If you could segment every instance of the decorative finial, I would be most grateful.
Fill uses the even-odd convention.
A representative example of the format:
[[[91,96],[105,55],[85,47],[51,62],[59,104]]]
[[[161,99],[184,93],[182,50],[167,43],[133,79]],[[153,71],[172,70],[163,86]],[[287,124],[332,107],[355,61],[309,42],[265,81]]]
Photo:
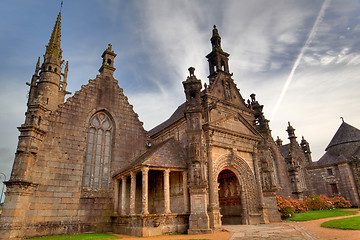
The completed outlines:
[[[218,30],[216,27],[216,25],[214,25],[213,28],[213,35],[216,36],[214,35],[218,36],[219,35]]]
[[[296,138],[295,134],[295,130],[291,125],[289,120],[287,130],[286,130],[288,133],[290,141],[291,139],[295,139]]]
[[[256,94],[252,93],[250,96],[252,102],[255,102],[256,100]]]
[[[278,137],[280,136],[277,136],[276,143],[278,146],[282,146],[283,141]]]
[[[38,74],[40,70],[40,57],[39,57],[37,62],[35,71],[35,75],[39,75]]]
[[[108,50],[111,51],[112,51],[112,44],[109,43],[108,46]]]
[[[212,48],[214,49],[219,48],[221,49],[221,38],[218,32],[218,28],[217,30],[216,25],[212,26],[214,27],[212,31],[212,36],[210,40],[212,44]]]
[[[344,118],[342,117],[339,118],[342,120],[343,124],[344,122]]]
[[[61,1],[60,12],[61,13],[62,12],[63,2],[64,1]]]
[[[63,81],[64,82],[68,81],[67,80],[68,70],[68,61],[66,61],[66,63],[63,76],[64,76]]]
[[[193,67],[189,67],[188,69],[190,76],[194,76],[194,74],[195,68]]]

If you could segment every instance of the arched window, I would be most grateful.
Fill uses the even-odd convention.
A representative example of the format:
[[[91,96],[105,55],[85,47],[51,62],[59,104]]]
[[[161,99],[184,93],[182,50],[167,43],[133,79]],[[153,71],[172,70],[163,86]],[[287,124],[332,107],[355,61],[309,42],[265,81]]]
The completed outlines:
[[[103,188],[108,188],[109,168],[111,154],[111,150],[112,126],[110,119],[105,113],[101,112],[94,115],[90,120],[90,125],[88,135],[87,150],[86,154],[84,174],[83,185],[84,187]]]

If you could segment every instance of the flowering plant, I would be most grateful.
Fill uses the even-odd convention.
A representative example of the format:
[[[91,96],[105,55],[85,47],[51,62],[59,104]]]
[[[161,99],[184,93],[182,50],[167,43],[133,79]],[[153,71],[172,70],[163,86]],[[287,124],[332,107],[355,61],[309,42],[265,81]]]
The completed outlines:
[[[308,197],[304,200],[309,210],[327,210],[334,209],[334,206],[330,198],[327,197],[323,195],[313,195],[309,197]]]
[[[279,196],[276,196],[277,202],[278,211],[279,211],[282,218],[284,218],[291,217],[293,214],[295,209],[291,203],[291,202],[286,199]]]
[[[283,218],[291,217],[295,213],[299,213],[306,212],[309,210],[328,210],[336,208],[346,208],[351,207],[350,202],[343,197],[336,197],[330,198],[323,195],[313,195],[302,200],[300,200],[289,197],[287,199],[276,195],[277,205],[278,210]]]
[[[338,197],[333,197],[331,200],[335,208],[350,208],[351,206],[350,202],[348,201],[343,197],[337,196]]]

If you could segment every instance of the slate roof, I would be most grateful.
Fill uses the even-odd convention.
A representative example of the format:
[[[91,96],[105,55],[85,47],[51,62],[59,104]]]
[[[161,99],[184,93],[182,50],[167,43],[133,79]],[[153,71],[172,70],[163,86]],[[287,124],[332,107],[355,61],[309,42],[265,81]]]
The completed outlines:
[[[312,167],[321,167],[348,162],[350,162],[352,159],[347,156],[347,152],[341,152],[328,151],[331,147],[346,143],[356,142],[360,142],[360,130],[344,122],[343,122],[337,131],[328,145],[325,150],[327,152],[316,162],[312,162]],[[355,157],[360,154],[360,148],[356,149],[355,147],[354,152]]]
[[[360,157],[360,146],[355,153],[352,155],[359,157]]]
[[[283,157],[286,158],[289,154],[289,145],[291,144],[287,144],[279,146],[280,151]]]
[[[354,142],[360,142],[360,130],[344,122],[343,122],[328,145],[325,150],[326,152],[330,147],[334,147],[333,146],[345,143]]]
[[[120,173],[138,166],[162,167],[163,168],[187,168],[186,159],[184,152],[179,142],[178,142],[172,138],[152,147],[147,151],[139,157],[127,165],[126,165],[119,170],[116,175]]]
[[[175,112],[171,115],[169,119],[160,124],[149,131],[148,133],[150,137],[161,131],[166,128],[170,126],[179,120],[184,117],[185,102],[177,108]]]
[[[330,165],[338,164],[342,163],[349,162],[349,159],[342,155],[336,155],[329,153],[331,152],[326,152],[317,162],[313,162],[312,165],[314,167],[320,167]]]

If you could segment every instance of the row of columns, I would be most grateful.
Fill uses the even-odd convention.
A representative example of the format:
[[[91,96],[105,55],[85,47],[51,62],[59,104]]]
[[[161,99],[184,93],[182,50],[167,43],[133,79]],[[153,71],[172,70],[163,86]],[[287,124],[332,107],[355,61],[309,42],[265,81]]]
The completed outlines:
[[[149,168],[144,166],[141,170],[142,174],[142,209],[141,214],[145,215],[149,214],[148,205],[148,176]],[[171,214],[170,205],[170,169],[163,169],[164,183],[164,214]],[[135,215],[136,213],[135,209],[136,187],[136,172],[132,171],[130,173],[131,180],[130,185],[130,215]],[[127,176],[121,176],[122,187],[121,188],[121,204],[120,215],[126,215],[126,182]],[[184,202],[184,206],[185,212],[189,212],[189,199],[187,187],[187,171],[183,171],[183,186]],[[119,191],[120,179],[115,179],[114,194],[114,213],[116,214],[118,213],[119,199]]]

